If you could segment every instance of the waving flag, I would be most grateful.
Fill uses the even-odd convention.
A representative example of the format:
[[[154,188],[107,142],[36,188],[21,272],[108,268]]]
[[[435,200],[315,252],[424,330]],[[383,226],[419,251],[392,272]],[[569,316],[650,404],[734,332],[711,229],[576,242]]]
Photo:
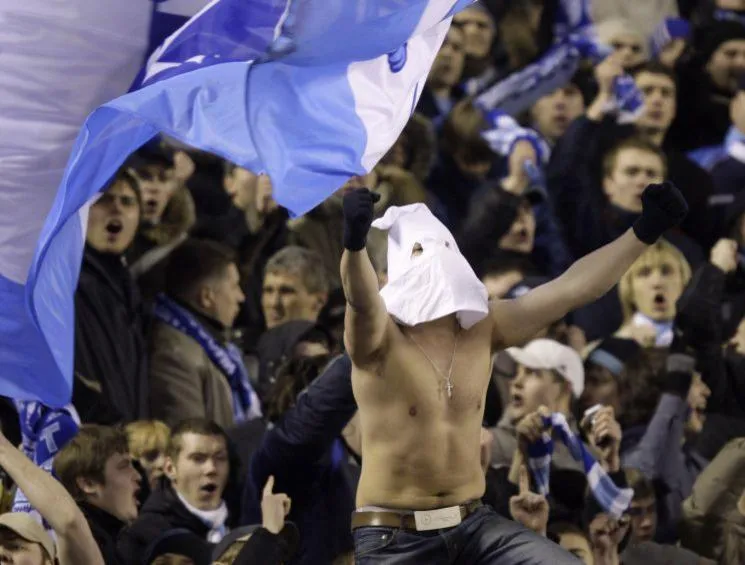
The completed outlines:
[[[450,17],[472,0],[211,0],[151,54],[130,92],[99,107],[86,120],[74,144],[52,208],[44,224],[27,273],[18,268],[15,279],[0,277],[0,375],[0,392],[17,398],[38,399],[53,406],[62,406],[70,399],[74,324],[73,298],[83,252],[86,207],[131,152],[160,132],[196,147],[213,152],[256,172],[267,172],[272,179],[276,200],[295,214],[302,214],[324,200],[351,176],[367,173],[392,145],[413,111],[431,65],[450,24]],[[197,0],[166,0],[149,15],[167,27],[151,32],[146,24],[135,36],[155,37],[170,25],[162,14],[182,17]],[[69,88],[78,94],[77,69],[67,69]],[[42,0],[31,0],[43,15]],[[91,59],[109,56],[104,49]],[[92,0],[73,0],[82,4],[93,4]],[[108,2],[97,10],[109,9]]]
[[[0,3],[0,169],[0,337],[0,394],[19,399],[43,399],[60,406],[69,400],[73,332],[71,298],[75,283],[34,311],[27,308],[27,280],[42,226],[51,207],[80,126],[91,111],[99,105],[127,91],[145,59],[152,7],[147,3],[116,0],[11,0]],[[40,334],[39,319],[59,316],[61,331],[49,342]],[[80,248],[82,240],[79,235],[66,243]],[[64,265],[64,258],[58,268],[77,271],[78,265]],[[58,310],[55,303],[61,299],[65,306]],[[78,221],[78,229],[86,223]]]

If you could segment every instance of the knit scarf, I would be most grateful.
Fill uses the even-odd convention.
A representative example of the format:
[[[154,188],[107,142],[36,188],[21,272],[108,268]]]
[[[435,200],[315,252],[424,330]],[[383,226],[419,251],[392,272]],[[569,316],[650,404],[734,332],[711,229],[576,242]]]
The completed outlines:
[[[589,0],[560,0],[553,27],[555,43],[547,52],[536,61],[482,91],[475,99],[475,104],[485,112],[497,109],[514,116],[528,109],[542,97],[567,84],[575,73],[582,59],[591,59],[596,65],[612,52],[611,48],[598,41],[590,15]],[[619,124],[633,122],[643,112],[643,98],[630,75],[622,75],[615,80],[613,87],[613,98],[609,111],[616,111]]]
[[[632,318],[632,324],[636,326],[643,325],[647,325],[651,326],[655,329],[656,337],[655,345],[658,347],[666,347],[671,344],[674,336],[672,321],[666,322],[658,322],[639,312],[636,312]]]
[[[217,366],[227,379],[232,391],[234,422],[239,423],[258,418],[262,416],[259,399],[250,384],[248,373],[243,362],[240,350],[233,344],[229,343],[224,347],[218,343],[188,311],[163,295],[158,295],[153,313],[157,319],[190,337],[201,346],[211,361]]]
[[[219,543],[228,532],[229,530],[225,523],[228,517],[228,510],[225,502],[223,500],[217,509],[209,511],[200,510],[189,504],[181,494],[177,492],[176,493],[181,502],[189,512],[201,520],[204,524],[210,528],[206,540],[211,543]]]
[[[567,447],[570,453],[575,460],[582,463],[589,487],[596,501],[610,515],[618,519],[626,511],[629,506],[634,494],[633,490],[628,488],[621,489],[616,486],[612,479],[586,448],[582,442],[571,430],[564,416],[560,413],[554,413],[549,417],[543,418],[546,431],[542,435],[541,439],[528,446],[528,465],[530,469],[539,493],[545,495],[549,494],[550,465],[554,447],[552,435],[548,430],[552,427],[560,439]]]

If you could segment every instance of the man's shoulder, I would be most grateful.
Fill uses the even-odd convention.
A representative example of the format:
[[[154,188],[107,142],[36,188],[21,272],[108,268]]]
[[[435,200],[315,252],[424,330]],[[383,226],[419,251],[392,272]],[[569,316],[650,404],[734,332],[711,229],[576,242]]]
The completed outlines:
[[[152,326],[150,343],[153,362],[157,363],[157,356],[180,359],[183,364],[187,359],[190,364],[204,355],[204,351],[196,340],[177,329],[161,321],[156,320]]]

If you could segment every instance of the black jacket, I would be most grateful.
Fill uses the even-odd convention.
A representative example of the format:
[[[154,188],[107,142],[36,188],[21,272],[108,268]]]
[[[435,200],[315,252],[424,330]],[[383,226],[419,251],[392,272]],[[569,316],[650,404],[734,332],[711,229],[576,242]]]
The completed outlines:
[[[287,412],[277,425],[267,432],[261,445],[253,455],[243,497],[243,509],[241,521],[244,525],[261,523],[260,503],[263,486],[270,475],[275,477],[274,491],[287,494],[293,502],[288,519],[297,524],[301,537],[298,554],[290,563],[306,565],[329,564],[339,554],[352,549],[351,526],[351,514],[355,507],[356,481],[338,436],[357,410],[351,386],[351,360],[345,356],[335,361],[318,377],[298,399],[297,404]]]
[[[117,550],[117,539],[126,524],[107,512],[101,509],[86,503],[79,503],[78,505],[85,516],[94,538],[100,549],[106,565],[119,565],[125,562],[120,557]]]
[[[75,300],[76,314],[75,341],[75,376],[73,390],[73,403],[84,423],[109,424],[130,422],[148,417],[148,380],[146,347],[144,339],[140,297],[137,288],[120,256],[99,253],[88,247],[85,252]]]
[[[138,518],[120,534],[118,542],[118,552],[124,564],[133,565],[139,565],[148,547],[165,531],[176,529],[185,529],[206,540],[210,528],[185,507],[168,481],[164,479],[148,500],[141,510]]]
[[[598,122],[592,121],[583,116],[573,122],[554,148],[548,170],[550,192],[555,205],[558,218],[563,222],[570,238],[570,245],[576,258],[589,251],[581,245],[588,235],[596,236],[604,224],[614,219],[603,216],[602,210],[606,207],[607,200],[601,191],[603,156],[618,143],[635,135],[636,131],[633,126],[616,124],[610,117]],[[689,213],[681,225],[682,232],[706,249],[712,242],[713,232],[709,217],[708,202],[715,186],[710,175],[681,152],[669,146],[667,140],[671,137],[668,133],[663,149],[667,160],[668,178],[678,187],[689,205]],[[584,227],[592,215],[594,220]]]

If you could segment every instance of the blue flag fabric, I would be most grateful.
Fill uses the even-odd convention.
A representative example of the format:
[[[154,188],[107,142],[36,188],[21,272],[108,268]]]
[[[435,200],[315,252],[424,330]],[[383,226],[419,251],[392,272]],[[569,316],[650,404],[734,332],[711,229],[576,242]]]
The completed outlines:
[[[130,92],[103,105],[88,116],[75,142],[53,205],[41,230],[25,283],[21,280],[6,290],[0,271],[0,298],[5,306],[0,314],[0,368],[6,380],[0,382],[0,394],[62,406],[69,401],[72,384],[74,311],[73,300],[84,246],[87,204],[96,196],[131,152],[161,132],[190,145],[224,157],[255,172],[269,173],[278,202],[297,215],[308,211],[338,189],[349,177],[369,172],[397,138],[414,109],[432,63],[450,25],[450,17],[472,0],[212,0],[153,52]]]
[[[16,408],[19,414],[22,437],[21,451],[38,466],[52,474],[54,456],[77,434],[80,424],[79,417],[73,406],[69,405],[61,409],[51,409],[37,402],[30,402],[16,401]],[[42,517],[30,504],[24,493],[18,489],[15,496],[13,507],[13,512],[25,512],[33,514],[36,519],[43,523]]]

